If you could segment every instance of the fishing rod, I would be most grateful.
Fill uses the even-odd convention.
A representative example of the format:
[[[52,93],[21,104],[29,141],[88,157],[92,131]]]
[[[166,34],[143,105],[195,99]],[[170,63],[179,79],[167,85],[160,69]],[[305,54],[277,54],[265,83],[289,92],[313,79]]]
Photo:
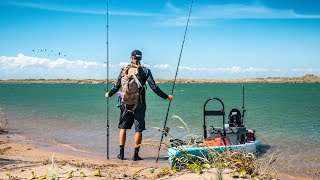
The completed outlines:
[[[109,90],[109,22],[108,17],[109,13],[108,8],[109,10],[108,5],[108,0],[107,2],[107,43],[106,41],[107,47],[107,64],[106,62],[107,66],[107,90]],[[107,159],[109,159],[109,98],[107,98]]]
[[[183,40],[180,52],[178,63],[175,76],[173,85],[171,93],[172,96],[174,91],[174,90],[176,82],[176,80],[178,73],[180,62],[181,59],[184,46],[184,44],[188,27],[191,13],[193,5],[193,3],[194,1],[192,0],[190,8],[188,17],[187,22],[185,29]],[[162,132],[162,134],[158,151],[158,153],[156,161],[157,163],[159,158],[161,146],[163,140],[163,136],[166,135],[167,132]],[[169,102],[168,108],[167,110],[166,117],[164,125],[163,130],[167,129],[166,126],[167,121],[170,108],[171,102],[170,100]]]

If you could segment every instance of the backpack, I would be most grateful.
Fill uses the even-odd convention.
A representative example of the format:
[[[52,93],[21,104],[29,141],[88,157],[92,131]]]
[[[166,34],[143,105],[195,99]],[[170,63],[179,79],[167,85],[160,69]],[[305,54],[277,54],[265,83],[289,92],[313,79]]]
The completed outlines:
[[[142,87],[141,83],[141,79],[139,76],[139,70],[140,66],[138,65],[130,64],[125,67],[122,70],[121,86],[123,95],[122,98],[122,103],[125,105],[134,105],[134,109],[136,108],[140,101],[140,95]]]

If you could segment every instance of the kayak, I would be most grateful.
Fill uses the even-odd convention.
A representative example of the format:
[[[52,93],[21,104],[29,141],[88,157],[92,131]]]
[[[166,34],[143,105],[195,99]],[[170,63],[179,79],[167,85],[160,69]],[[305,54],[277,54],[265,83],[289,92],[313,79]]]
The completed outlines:
[[[169,148],[168,151],[168,159],[171,167],[179,165],[180,164],[176,161],[183,155],[194,156],[207,158],[209,153],[213,151],[220,153],[226,150],[226,149],[233,150],[243,150],[249,153],[255,153],[260,145],[261,145],[261,141],[260,140],[256,140],[256,141],[247,142],[244,144],[235,145],[221,146],[215,146],[195,147],[185,145],[174,147]]]
[[[257,151],[258,146],[262,145],[260,140],[255,140],[257,141],[247,142],[244,144],[235,145],[221,146],[212,146],[198,147],[194,147],[185,145],[174,147],[169,148],[168,150],[168,154],[169,158],[175,157],[178,158],[183,154],[191,154],[196,156],[200,156],[207,155],[209,151],[213,150],[218,152],[220,153],[226,150],[226,149],[235,150],[244,150],[249,153],[253,153]]]

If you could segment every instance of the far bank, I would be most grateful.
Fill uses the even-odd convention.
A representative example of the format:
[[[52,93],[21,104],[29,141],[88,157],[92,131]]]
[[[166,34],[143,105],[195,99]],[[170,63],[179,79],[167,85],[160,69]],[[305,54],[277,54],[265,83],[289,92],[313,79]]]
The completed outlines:
[[[308,74],[301,77],[278,77],[258,78],[254,78],[234,79],[230,80],[214,79],[177,79],[175,83],[182,84],[198,84],[231,83],[320,83],[320,77],[312,74]],[[8,80],[0,80],[0,84],[107,84],[107,79],[100,80],[102,79],[83,79],[79,80],[73,79],[10,79]],[[155,81],[159,84],[172,84],[175,80],[165,79],[158,79]],[[113,84],[116,82],[116,79],[110,79],[109,82]]]

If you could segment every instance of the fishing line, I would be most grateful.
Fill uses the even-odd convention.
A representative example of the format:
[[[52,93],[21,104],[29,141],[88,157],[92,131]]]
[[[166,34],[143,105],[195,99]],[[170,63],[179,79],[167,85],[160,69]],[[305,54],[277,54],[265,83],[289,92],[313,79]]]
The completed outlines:
[[[108,8],[109,10],[108,5],[108,0],[107,2],[107,43],[106,41],[107,47],[107,64],[106,62],[107,66],[107,90],[109,90],[109,24],[108,15],[109,13]],[[107,159],[109,159],[109,98],[107,98]]]
[[[184,46],[184,44],[189,23],[191,13],[193,5],[193,2],[195,1],[192,0],[187,21],[187,23],[185,29],[184,36],[180,52],[178,63],[175,76],[173,85],[171,93],[172,96],[174,91],[174,90],[176,82],[176,80],[178,73],[180,62]],[[166,125],[169,113],[171,102],[170,100],[169,102],[168,108],[167,110],[166,117],[163,129],[166,129]],[[162,134],[159,147],[156,162],[158,162],[161,146],[163,139],[163,137],[165,134],[163,131]]]

